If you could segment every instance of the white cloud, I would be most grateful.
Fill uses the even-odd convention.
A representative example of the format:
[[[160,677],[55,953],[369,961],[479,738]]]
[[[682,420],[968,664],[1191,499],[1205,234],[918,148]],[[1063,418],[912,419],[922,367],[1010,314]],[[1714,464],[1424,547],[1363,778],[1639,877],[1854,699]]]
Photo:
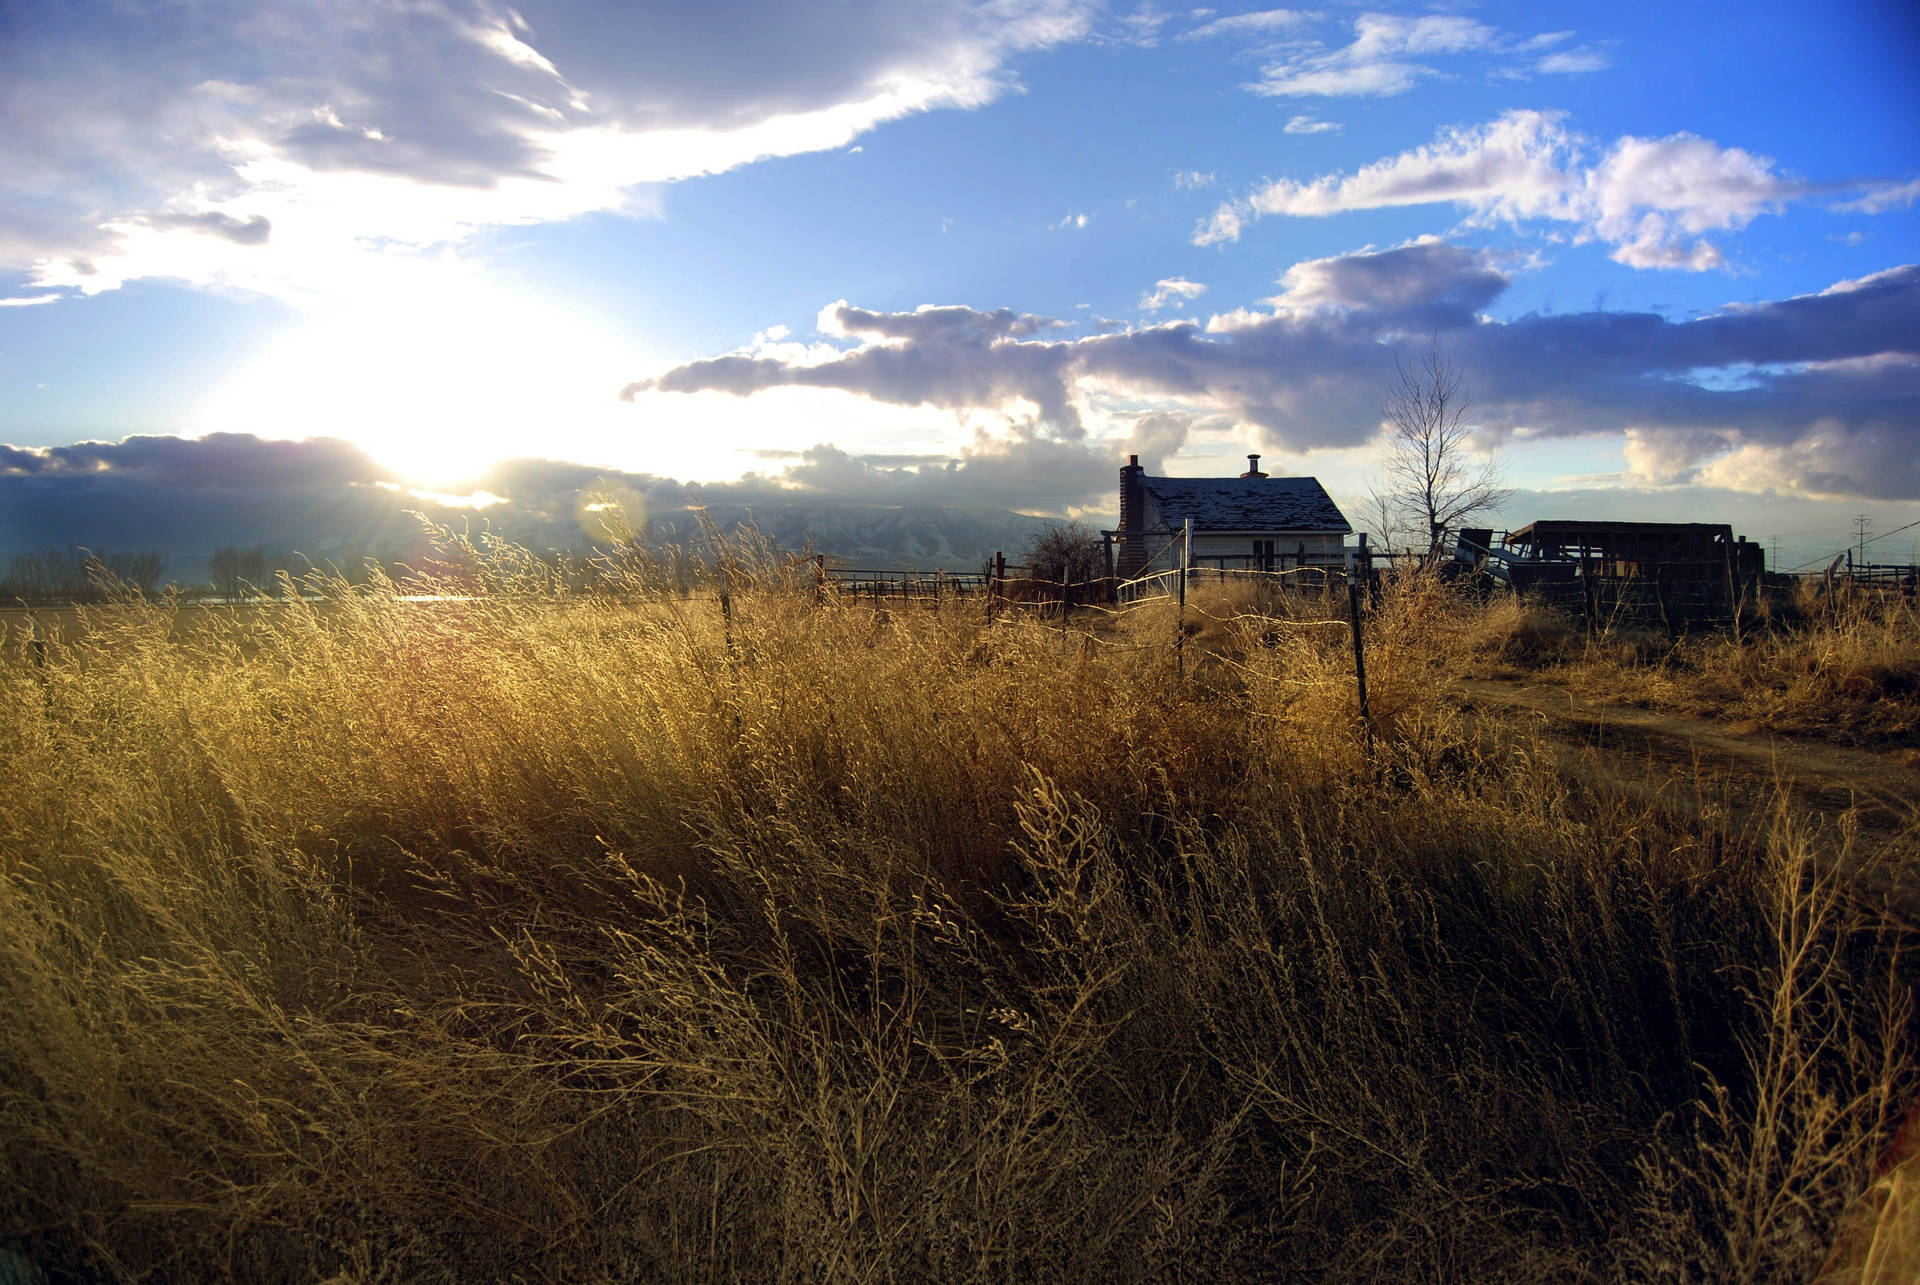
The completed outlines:
[[[34,281],[95,292],[150,275],[295,297],[370,273],[399,253],[457,245],[479,228],[562,220],[601,210],[644,217],[659,208],[648,188],[779,156],[846,147],[876,125],[921,111],[977,108],[1007,91],[1016,55],[1083,36],[1090,26],[1088,0],[933,0],[913,8],[856,0],[852,9],[773,5],[744,24],[727,9],[597,5],[589,0],[530,0],[519,13],[479,0],[396,6],[380,0],[208,0],[192,5],[138,6],[116,12],[112,24],[75,22],[58,6],[30,6],[16,14],[0,50],[0,164],[9,188],[0,198],[0,267],[31,268]]]
[[[1242,214],[1245,202],[1224,202],[1198,227],[1192,239],[1195,245],[1203,246],[1220,244],[1239,240],[1244,224]]]
[[[1242,200],[1226,203],[1195,231],[1194,243],[1205,245],[1236,239],[1248,219],[1266,215],[1317,217],[1357,210],[1444,203],[1462,206],[1477,220],[1518,224],[1538,220],[1575,225],[1580,236],[1599,238],[1614,246],[1613,257],[1629,266],[1705,270],[1723,265],[1725,256],[1703,234],[1739,230],[1762,213],[1775,212],[1808,189],[1779,173],[1773,160],[1685,133],[1661,139],[1622,137],[1591,162],[1592,141],[1568,129],[1561,114],[1516,110],[1477,128],[1444,130],[1433,143],[1377,161],[1351,173],[1323,175],[1308,181],[1274,180]]]
[[[1158,44],[1161,29],[1172,19],[1172,15],[1159,10],[1149,3],[1140,5],[1129,13],[1118,15],[1113,19],[1111,34],[1107,38],[1114,43],[1140,48],[1152,48]]]
[[[1553,53],[1543,58],[1535,64],[1535,70],[1543,74],[1568,75],[1588,74],[1604,70],[1612,66],[1610,56],[1599,50],[1590,47]]]
[[[1247,87],[1260,94],[1278,97],[1392,96],[1408,91],[1423,77],[1435,74],[1433,68],[1413,59],[1435,55],[1453,55],[1499,48],[1501,36],[1494,28],[1458,15],[1428,15],[1416,18],[1370,13],[1354,20],[1352,43],[1333,50],[1317,43],[1295,50],[1262,68],[1261,80]]]
[[[1049,226],[1050,230],[1058,231],[1063,230],[1084,230],[1089,224],[1092,218],[1088,214],[1070,211],[1064,217]]]
[[[59,294],[41,294],[43,295],[0,298],[0,307],[28,307],[56,302],[63,297]]]
[[[1720,250],[1698,238],[1702,233],[1741,229],[1761,213],[1776,212],[1806,188],[1777,174],[1774,161],[1686,133],[1663,139],[1622,138],[1612,146],[1600,164],[1583,176],[1586,188],[1581,204],[1598,236],[1616,246],[1615,259],[1634,267],[1682,267],[1696,271],[1721,266]]]
[[[1542,216],[1567,207],[1571,195],[1568,168],[1575,141],[1553,113],[1512,112],[1479,129],[1446,129],[1434,143],[1372,163],[1349,175],[1325,175],[1304,183],[1285,179],[1272,181],[1243,200],[1223,204],[1193,238],[1198,245],[1236,239],[1248,219],[1264,215],[1321,216],[1355,210],[1456,201],[1482,211],[1502,211],[1512,218]]]
[[[1463,60],[1495,80],[1523,80],[1535,75],[1566,75],[1596,72],[1612,65],[1607,53],[1593,47],[1558,48],[1576,35],[1568,30],[1520,38],[1459,14],[1396,15],[1368,12],[1352,20],[1350,39],[1343,45],[1316,39],[1295,39],[1274,48],[1257,81],[1244,87],[1260,95],[1287,98],[1382,97],[1404,94],[1426,80],[1453,75],[1438,60]],[[1243,15],[1241,19],[1219,19],[1189,34],[1254,33],[1255,27],[1242,21],[1262,15]],[[1303,25],[1323,15],[1297,11],[1275,11],[1292,15],[1287,27]]]
[[[1908,207],[1920,200],[1920,177],[1903,183],[1885,183],[1869,185],[1864,195],[1855,200],[1834,207],[1842,211],[1875,214],[1882,213],[1892,209]]]
[[[1339,132],[1343,128],[1342,124],[1317,119],[1309,115],[1301,114],[1290,118],[1284,127],[1284,133],[1296,135],[1308,135],[1332,132]]]
[[[1176,190],[1196,190],[1214,185],[1216,178],[1215,174],[1211,172],[1203,173],[1189,170],[1175,172],[1173,179],[1173,184]]]
[[[1188,280],[1183,277],[1172,277],[1159,280],[1151,291],[1143,293],[1138,305],[1141,311],[1149,313],[1157,311],[1170,303],[1178,307],[1204,293],[1207,289],[1206,285]]]
[[[1182,34],[1181,40],[1196,40],[1219,36],[1267,36],[1277,32],[1292,30],[1315,19],[1318,15],[1310,11],[1282,9],[1272,9],[1216,18]],[[1210,15],[1211,11],[1195,10],[1195,16]]]

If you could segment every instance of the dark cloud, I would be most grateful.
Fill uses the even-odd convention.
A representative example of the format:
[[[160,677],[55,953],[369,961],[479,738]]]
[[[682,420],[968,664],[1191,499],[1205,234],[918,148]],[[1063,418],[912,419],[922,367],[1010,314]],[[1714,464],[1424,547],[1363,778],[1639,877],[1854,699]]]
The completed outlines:
[[[376,466],[359,448],[341,439],[320,438],[297,441],[263,439],[247,434],[220,433],[194,439],[165,436],[131,436],[118,443],[86,442],[37,450],[0,445],[0,477],[34,477],[43,479],[136,480],[143,484],[186,491],[211,488],[244,489],[295,482],[320,487],[393,481],[392,475]]]
[[[478,507],[446,502],[447,497],[407,490],[358,448],[339,439],[271,440],[244,434],[219,434],[197,439],[150,436],[41,449],[0,446],[0,555],[47,546],[163,550],[169,557],[167,575],[190,581],[203,577],[206,554],[219,545],[255,545],[350,563],[364,556],[419,558],[428,547],[420,517],[456,525],[481,522],[535,548],[583,546],[592,537],[581,517],[585,495],[614,492],[638,510],[683,508],[687,495],[678,482],[557,461],[513,459],[494,466],[470,484],[470,493],[485,492],[505,501]]]
[[[32,549],[82,546],[102,551],[158,549],[167,555],[166,576],[188,582],[204,579],[207,554],[220,545],[256,546],[349,565],[369,556],[417,561],[430,547],[420,518],[453,525],[480,524],[533,548],[584,548],[605,534],[586,506],[595,499],[612,499],[635,527],[681,539],[698,537],[689,506],[704,502],[724,524],[752,517],[766,531],[794,548],[808,539],[827,552],[879,562],[919,565],[972,565],[983,552],[1018,548],[1038,522],[1006,511],[1024,505],[1051,510],[1066,495],[1100,501],[1112,490],[1113,461],[1086,444],[1033,440],[981,444],[961,457],[854,457],[828,444],[798,452],[789,468],[695,488],[674,479],[546,459],[503,460],[464,484],[467,498],[498,497],[481,508],[448,502],[452,497],[404,489],[349,443],[325,438],[294,442],[229,434],[197,439],[150,437],[41,449],[0,445],[0,557]]]
[[[903,505],[1048,511],[1102,502],[1114,488],[1118,459],[1111,447],[1084,440],[1063,440],[1033,432],[1004,439],[982,437],[958,456],[920,464],[891,464],[884,458],[857,457],[832,444],[819,444],[803,452],[800,460],[774,474],[749,473],[734,483],[708,484],[701,491],[711,499],[743,504],[809,500],[817,503]]]
[[[1411,329],[1450,329],[1465,325],[1506,290],[1511,279],[1492,252],[1458,246],[1431,236],[1383,252],[1366,252],[1305,261],[1291,267],[1282,277],[1283,292],[1274,302],[1295,309],[1336,308],[1366,310]]]
[[[962,306],[923,306],[911,313],[881,313],[853,307],[843,300],[827,310],[826,317],[844,333],[918,342],[944,342],[970,344],[990,344],[1001,340],[1027,338],[1044,331],[1063,328],[1067,322],[1003,308],[987,314]]]
[[[955,457],[945,454],[874,454],[868,453],[856,457],[863,463],[873,467],[884,468],[919,467],[929,465],[943,465],[953,461]],[[799,458],[801,453],[795,453],[794,457]]]
[[[956,409],[1000,405],[1021,397],[1037,405],[1041,418],[1056,432],[1071,437],[1082,432],[1078,412],[1071,402],[1061,366],[1066,347],[1024,341],[1028,336],[1061,327],[1062,322],[1003,309],[988,313],[962,307],[930,307],[904,313],[877,313],[839,303],[826,310],[823,318],[846,332],[880,340],[818,365],[793,364],[774,358],[732,355],[691,363],[652,380],[636,381],[621,392],[629,400],[641,393],[719,390],[745,395],[773,386],[792,385],[843,389],[900,405],[931,405]]]
[[[1271,446],[1292,450],[1356,445],[1374,434],[1395,360],[1434,336],[1466,377],[1478,421],[1492,434],[1576,435],[1631,430],[1643,444],[1678,446],[1692,468],[1741,450],[1754,468],[1770,460],[1781,488],[1865,496],[1920,496],[1920,266],[1901,266],[1810,295],[1736,306],[1691,321],[1624,312],[1531,315],[1495,322],[1480,316],[1508,283],[1504,268],[1485,253],[1427,240],[1395,249],[1307,262],[1288,272],[1273,312],[1223,314],[1204,329],[1187,321],[1077,339],[1024,338],[1011,331],[1002,313],[944,314],[935,326],[916,313],[854,315],[888,339],[812,365],[767,358],[727,357],[684,365],[629,390],[750,392],[787,384],[836,388],[897,404],[1000,409],[1017,396],[1040,406],[1043,423],[1068,440],[1080,433],[1078,408],[1089,386],[1221,415],[1260,430]]]
[[[429,548],[417,512],[437,522],[484,525],[535,548],[583,547],[600,533],[584,508],[590,497],[607,495],[624,505],[631,520],[680,539],[699,538],[689,508],[695,491],[676,480],[555,460],[521,459],[496,464],[470,484],[505,499],[480,511],[395,488],[353,448],[337,441],[281,442],[230,435],[196,441],[150,438],[41,451],[0,445],[0,557],[28,549],[81,545],[101,551],[160,549],[168,555],[166,576],[190,582],[205,579],[207,554],[222,544],[253,545],[351,564],[366,555],[417,561]],[[1098,524],[1112,516],[1117,464],[1131,451],[1151,467],[1183,446],[1200,421],[1182,412],[1143,412],[1125,417],[1129,436],[1112,450],[1032,436],[980,441],[953,460],[895,464],[882,457],[859,458],[826,443],[799,453],[794,467],[701,487],[697,496],[723,525],[750,520],[789,548],[807,543],[863,565],[968,566],[999,549],[1013,554],[1043,522],[1006,511],[1083,506]],[[1755,539],[1782,529],[1792,533],[1785,550],[1795,562],[1842,543],[1854,505],[1787,497],[1757,509],[1752,494],[1709,481],[1686,489],[1688,513],[1733,523]],[[1505,510],[1509,523],[1564,516],[1658,517],[1672,515],[1676,492],[1619,486],[1604,489],[1521,493]],[[1920,517],[1920,503],[1875,508],[1880,530]]]
[[[257,215],[243,220],[221,212],[212,211],[196,214],[165,214],[155,216],[150,220],[153,226],[163,228],[185,228],[221,237],[239,245],[265,245],[271,236],[271,223],[266,217]]]

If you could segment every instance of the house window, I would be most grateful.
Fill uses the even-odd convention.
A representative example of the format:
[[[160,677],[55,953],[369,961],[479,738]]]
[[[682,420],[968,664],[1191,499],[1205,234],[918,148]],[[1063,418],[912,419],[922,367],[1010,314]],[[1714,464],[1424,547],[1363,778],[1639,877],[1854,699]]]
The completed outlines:
[[[1264,540],[1253,540],[1255,562],[1258,570],[1269,573],[1275,571],[1275,541],[1270,539]]]

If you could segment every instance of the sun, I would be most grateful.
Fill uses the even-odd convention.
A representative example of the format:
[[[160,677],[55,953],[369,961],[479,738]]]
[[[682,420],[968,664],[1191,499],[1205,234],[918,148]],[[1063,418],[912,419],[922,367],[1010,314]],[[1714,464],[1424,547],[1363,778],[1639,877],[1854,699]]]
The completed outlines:
[[[618,401],[619,390],[643,360],[613,333],[568,309],[506,292],[460,273],[423,280],[415,274],[389,289],[316,307],[307,322],[257,355],[201,408],[192,425],[198,433],[228,431],[282,438],[330,436],[348,439],[410,484],[441,489],[458,488],[504,458],[528,455],[603,461],[625,453],[635,429],[631,410]]]

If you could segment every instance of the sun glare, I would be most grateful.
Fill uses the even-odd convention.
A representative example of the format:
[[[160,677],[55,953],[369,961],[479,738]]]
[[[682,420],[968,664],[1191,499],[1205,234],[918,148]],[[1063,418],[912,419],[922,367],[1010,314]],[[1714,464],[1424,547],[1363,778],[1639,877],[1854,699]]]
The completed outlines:
[[[888,405],[835,389],[776,387],[745,398],[714,390],[687,394],[643,393],[631,403],[619,400],[620,389],[659,363],[574,311],[481,283],[454,265],[411,265],[375,293],[365,293],[363,277],[353,298],[315,306],[305,324],[268,347],[202,406],[192,425],[195,433],[236,432],[275,438],[338,437],[354,442],[410,488],[454,496],[469,494],[491,465],[516,456],[571,461],[599,468],[695,481],[735,477],[748,469],[775,476],[800,461],[802,448],[829,441],[850,454],[959,453],[975,440],[976,429],[1004,426],[1004,416],[960,414],[940,407]]]
[[[201,432],[230,431],[285,438],[336,436],[352,441],[415,486],[457,490],[500,459],[526,455],[612,463],[632,453],[636,416],[616,396],[641,359],[612,335],[562,307],[517,297],[457,276],[450,280],[417,281],[377,298],[320,308],[307,324],[270,347],[203,407],[195,425]]]

